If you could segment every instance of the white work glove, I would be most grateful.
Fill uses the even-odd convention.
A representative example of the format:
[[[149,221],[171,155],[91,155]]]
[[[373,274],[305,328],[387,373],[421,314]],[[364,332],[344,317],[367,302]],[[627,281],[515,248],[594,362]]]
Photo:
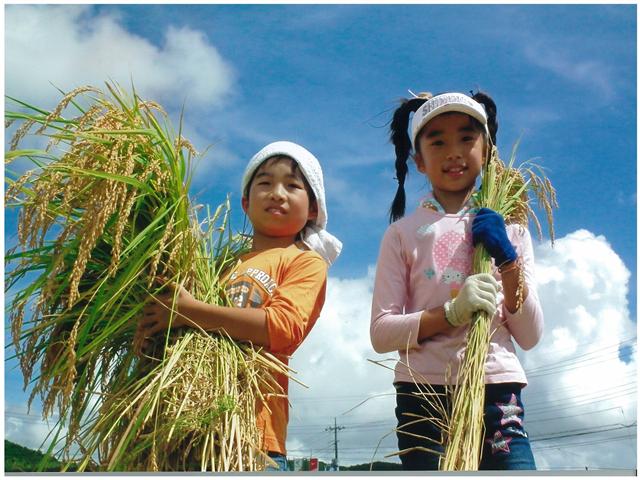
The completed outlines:
[[[483,273],[470,276],[466,278],[460,291],[455,298],[445,303],[445,317],[448,323],[454,327],[460,326],[469,322],[476,311],[483,310],[488,313],[491,318],[494,315],[496,310],[497,294],[502,288],[492,275],[487,273]]]

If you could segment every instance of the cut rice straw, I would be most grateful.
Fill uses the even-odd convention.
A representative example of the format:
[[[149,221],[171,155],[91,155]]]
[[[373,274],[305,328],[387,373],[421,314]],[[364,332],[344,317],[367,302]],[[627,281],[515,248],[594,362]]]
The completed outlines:
[[[464,358],[458,370],[458,376],[452,397],[452,407],[449,426],[445,431],[445,454],[441,459],[440,470],[455,471],[478,470],[482,453],[484,434],[483,418],[485,385],[484,380],[485,366],[491,335],[491,320],[486,312],[479,312],[475,314],[468,332]],[[551,242],[554,238],[552,209],[557,206],[555,191],[550,182],[543,174],[540,168],[532,164],[523,164],[518,167],[514,166],[517,142],[512,151],[511,158],[507,166],[499,158],[497,148],[492,147],[490,156],[483,169],[482,187],[475,195],[476,206],[489,208],[502,215],[506,223],[515,223],[525,227],[532,218],[541,236],[540,224],[533,210],[529,193],[533,193],[538,200],[547,217]],[[491,258],[481,244],[474,249],[473,268],[474,273],[490,273],[492,266]],[[523,273],[521,268],[520,288],[518,292],[522,292]],[[524,299],[520,296],[518,300],[518,309]]]
[[[190,329],[159,334],[147,355],[136,356],[133,347],[134,332],[145,302],[164,290],[157,277],[185,287],[198,299],[212,304],[227,304],[222,277],[248,247],[245,235],[233,233],[229,224],[229,199],[200,222],[188,194],[196,150],[172,127],[160,105],[141,100],[134,90],[130,95],[115,84],[106,83],[107,93],[88,85],[67,93],[51,113],[11,98],[24,112],[5,112],[6,120],[20,122],[4,160],[8,165],[21,158],[33,161],[36,168],[19,177],[9,173],[6,204],[18,209],[18,244],[6,254],[5,288],[12,293],[9,310],[13,344],[31,400],[40,395],[45,419],[55,412],[60,416],[45,453],[60,456],[67,468],[74,466],[80,471],[261,470],[267,461],[255,420],[256,406],[268,396],[284,394],[274,378],[275,372],[289,376],[292,372],[272,354],[232,340],[223,332],[216,334]],[[31,135],[50,140],[45,149],[19,147]],[[62,117],[73,108],[72,117]]]

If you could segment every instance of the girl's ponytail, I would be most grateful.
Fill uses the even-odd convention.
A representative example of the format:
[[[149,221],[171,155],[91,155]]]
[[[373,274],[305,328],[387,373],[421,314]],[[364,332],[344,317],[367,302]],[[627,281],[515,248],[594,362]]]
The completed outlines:
[[[493,99],[487,94],[483,92],[479,91],[475,93],[471,92],[473,99],[484,106],[487,117],[487,124],[492,144],[496,146],[496,137],[498,128],[497,115],[497,108],[495,103]]]
[[[412,146],[408,133],[409,117],[410,113],[415,112],[430,96],[408,99],[404,99],[401,104],[394,113],[390,128],[390,140],[394,144],[396,157],[395,163],[396,177],[398,181],[398,188],[390,209],[390,223],[391,223],[403,217],[405,212],[405,204],[406,200],[404,188],[404,184],[408,169],[407,162]]]

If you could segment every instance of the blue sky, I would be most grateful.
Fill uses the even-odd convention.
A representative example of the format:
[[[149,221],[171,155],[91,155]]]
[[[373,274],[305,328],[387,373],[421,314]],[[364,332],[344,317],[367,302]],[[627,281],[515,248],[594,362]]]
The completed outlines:
[[[375,244],[385,226],[384,217],[395,188],[393,177],[393,149],[387,141],[386,125],[397,98],[408,95],[407,89],[432,91],[484,89],[495,97],[499,114],[499,144],[505,157],[516,139],[521,138],[520,159],[538,157],[557,189],[560,205],[555,222],[558,237],[582,227],[605,236],[630,267],[636,263],[635,232],[636,77],[635,6],[566,6],[352,5],[296,6],[194,5],[186,7],[144,5],[117,8],[126,28],[161,46],[167,25],[200,30],[237,72],[231,90],[220,109],[204,112],[197,131],[204,139],[219,140],[240,159],[249,158],[265,141],[247,141],[252,132],[242,131],[244,125],[268,138],[287,138],[300,142],[317,155],[330,175],[348,184],[354,196],[376,210],[353,216],[351,196],[329,191],[330,226],[345,242],[345,253],[333,271],[361,273],[372,259],[370,244]],[[414,170],[414,195],[419,195],[424,182]],[[187,117],[194,108],[185,92]],[[114,7],[99,7],[98,12],[113,13]],[[225,159],[217,157],[214,146],[210,158],[224,163]],[[377,198],[369,204],[373,191]]]
[[[100,86],[110,77],[126,85],[131,77],[141,94],[166,106],[175,122],[184,104],[185,134],[201,150],[211,146],[198,168],[192,192],[200,203],[217,204],[231,191],[238,226],[242,223],[238,189],[244,163],[267,142],[285,139],[300,143],[314,153],[324,167],[330,231],[344,242],[344,251],[332,269],[326,306],[322,319],[294,360],[306,384],[312,377],[318,383],[306,392],[292,391],[291,457],[308,452],[324,430],[313,425],[330,426],[334,415],[353,428],[342,431],[344,448],[365,434],[379,438],[386,432],[366,430],[380,421],[392,429],[393,406],[389,402],[342,417],[338,416],[374,392],[388,391],[392,381],[387,373],[372,375],[365,358],[376,358],[368,343],[368,312],[372,271],[396,186],[387,126],[398,99],[420,91],[483,90],[492,95],[498,105],[498,144],[504,159],[519,138],[518,159],[537,159],[557,190],[560,207],[555,213],[556,249],[550,250],[546,237],[536,243],[541,289],[547,325],[543,344],[522,356],[527,369],[540,369],[552,359],[561,367],[612,351],[608,360],[617,371],[635,368],[636,295],[637,121],[637,8],[635,4],[607,5],[203,5],[141,5],[6,6],[5,11],[5,93],[51,108],[59,97],[49,82],[67,90],[88,82]],[[558,455],[540,439],[538,465],[552,470],[588,465],[598,468],[635,468],[635,443],[589,432],[590,446],[566,446],[570,454]],[[566,367],[562,379],[546,377],[528,387],[533,405],[559,401],[551,394],[559,382],[576,392],[596,371]],[[560,432],[597,428],[635,420],[635,408],[627,405],[628,390],[624,395],[606,400],[625,414],[623,422],[605,416],[589,425],[573,419]],[[429,187],[413,167],[406,187],[409,209]],[[8,401],[21,387],[20,377],[7,367],[5,390],[8,411],[16,413]],[[344,362],[362,362],[353,367],[363,382],[341,384]],[[627,443],[605,458],[587,453],[608,442]],[[340,457],[349,462],[369,461],[373,452],[352,449]],[[530,427],[532,439],[553,435],[553,429],[541,422]],[[6,437],[18,434],[17,414],[7,416]],[[6,212],[6,244],[15,232],[15,214]],[[319,451],[331,458],[330,438],[319,442]],[[630,383],[616,378],[610,388]],[[345,407],[320,408],[317,402]]]

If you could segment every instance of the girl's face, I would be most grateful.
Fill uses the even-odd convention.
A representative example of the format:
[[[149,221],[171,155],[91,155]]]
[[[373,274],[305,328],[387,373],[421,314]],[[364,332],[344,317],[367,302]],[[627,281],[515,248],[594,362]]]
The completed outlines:
[[[473,127],[470,116],[462,113],[452,112],[439,115],[428,122],[418,136],[419,151],[415,154],[415,159],[418,170],[427,176],[431,184],[436,197],[449,194],[466,193],[473,189],[476,179],[481,172],[484,159],[484,139],[483,134]]]
[[[311,203],[301,171],[293,168],[295,163],[291,158],[279,156],[268,159],[258,168],[249,188],[248,197],[242,197],[242,203],[243,209],[247,214],[253,226],[254,234],[270,237],[295,237],[305,226],[307,221],[317,217],[317,209],[315,202]]]

